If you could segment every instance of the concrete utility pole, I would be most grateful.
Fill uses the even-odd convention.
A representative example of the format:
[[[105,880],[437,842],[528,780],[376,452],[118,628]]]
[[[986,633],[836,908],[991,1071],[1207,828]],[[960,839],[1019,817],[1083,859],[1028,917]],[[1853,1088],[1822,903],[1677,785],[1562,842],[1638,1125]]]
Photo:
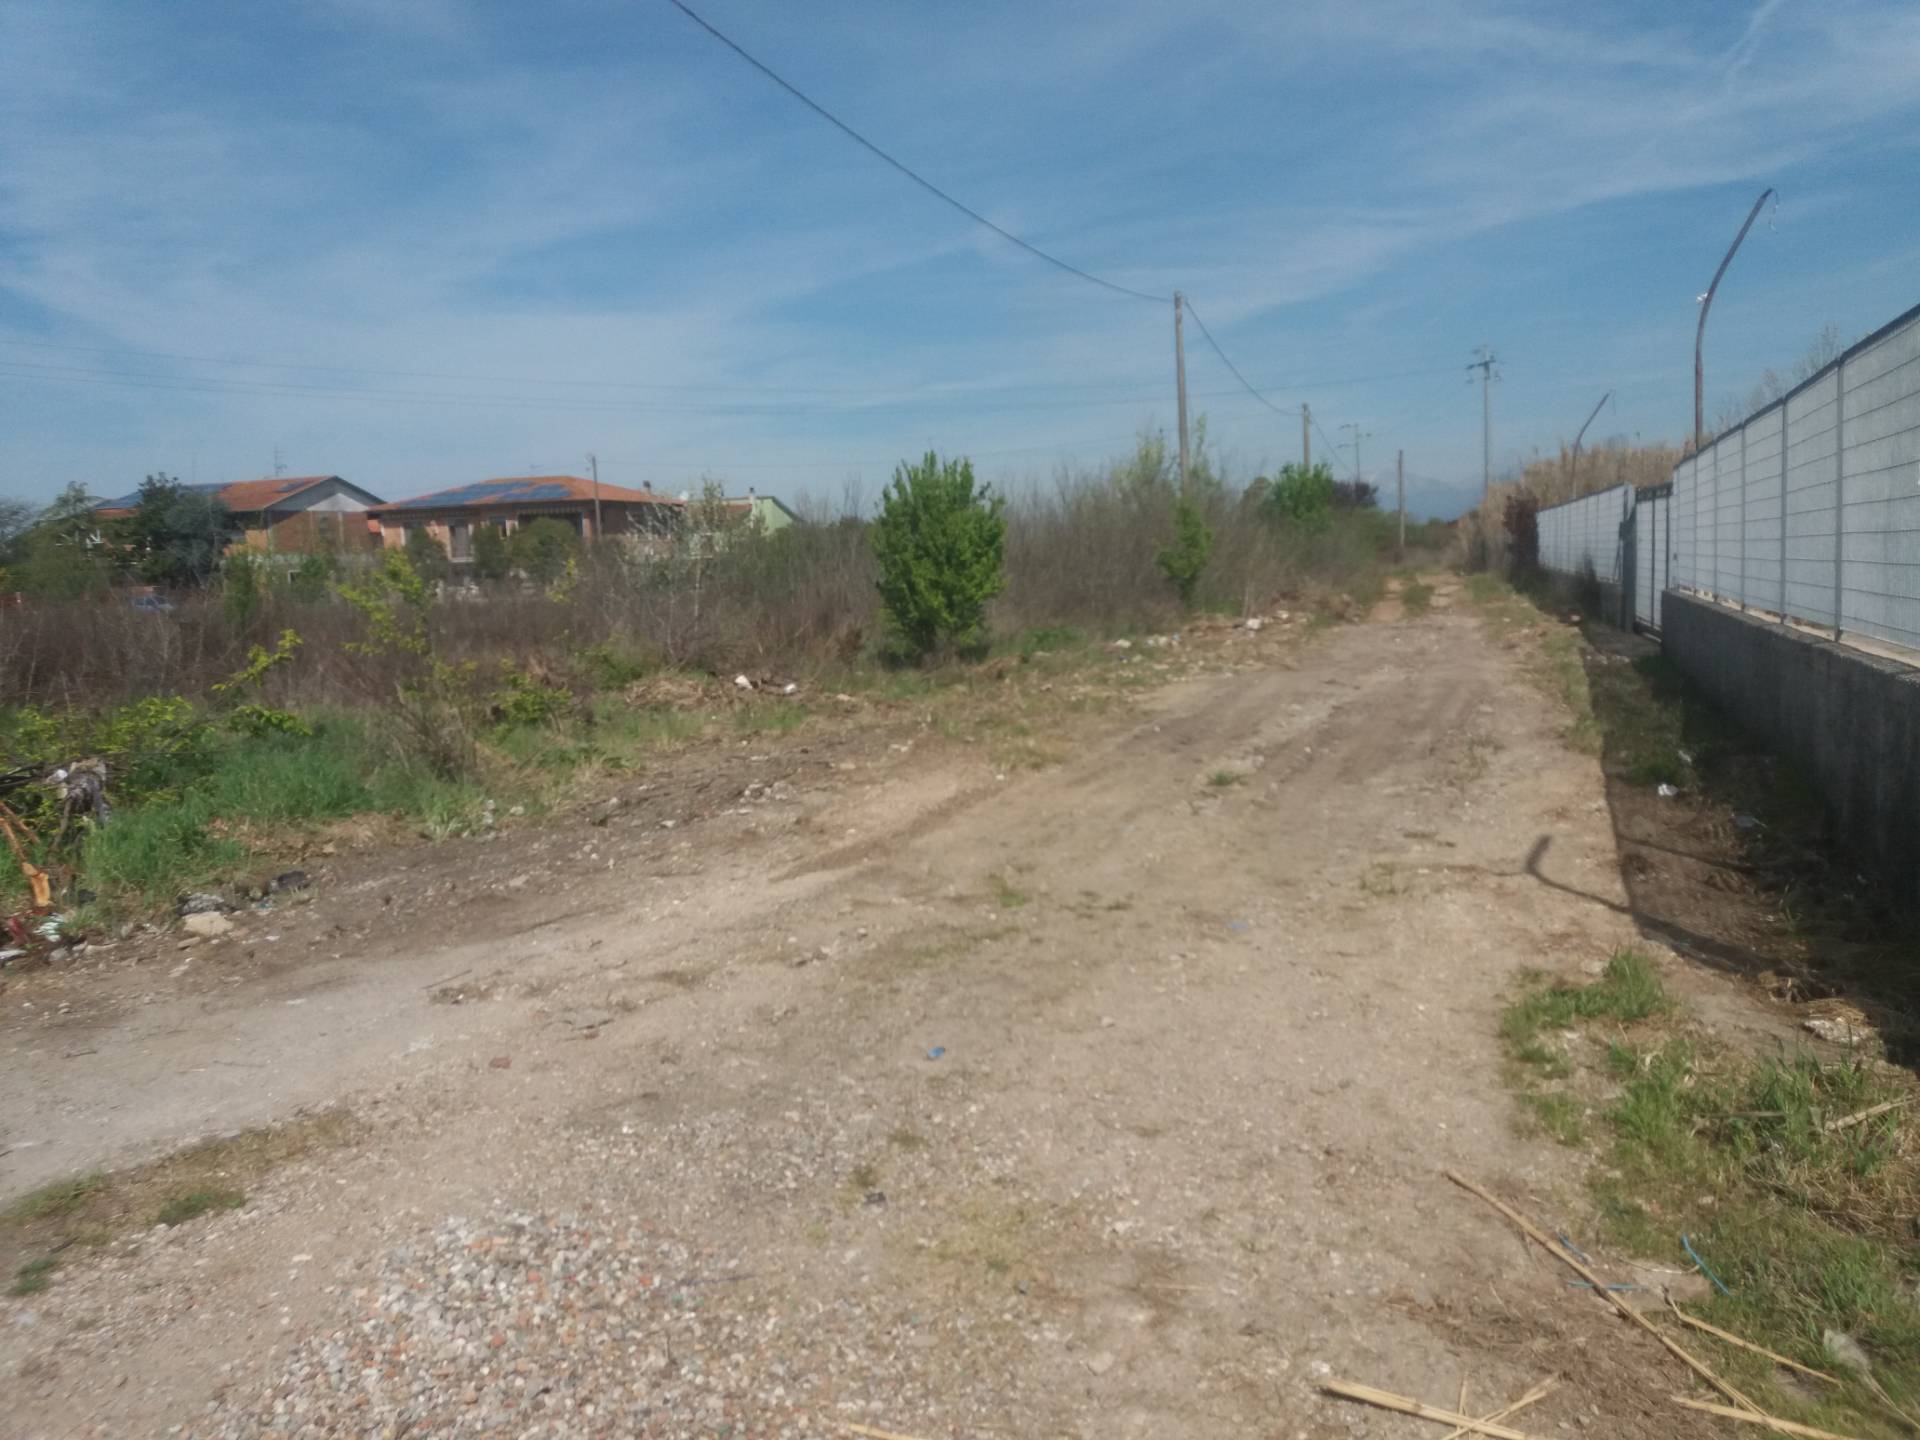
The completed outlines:
[[[1489,345],[1481,345],[1476,352],[1480,358],[1469,364],[1468,369],[1481,369],[1483,391],[1483,507],[1490,498],[1491,480],[1491,426],[1490,385],[1497,357]]]
[[[1396,479],[1398,522],[1398,558],[1403,564],[1405,557],[1406,506],[1405,500],[1404,465],[1404,449],[1397,451],[1396,464]]]
[[[1345,423],[1340,428],[1344,430],[1353,431],[1354,468],[1354,478],[1357,484],[1362,480],[1360,445],[1362,440],[1366,438],[1371,438],[1371,432],[1364,432],[1357,423]]]
[[[1301,409],[1302,437],[1302,465],[1304,470],[1311,470],[1311,448],[1310,441],[1311,417],[1310,406],[1303,402]]]
[[[597,464],[597,455],[590,453],[588,457],[593,490],[594,522],[594,540],[597,544],[603,537],[601,506]]]
[[[1770,187],[1760,194],[1716,271],[1708,288],[1698,299],[1700,309],[1696,332],[1694,367],[1694,437],[1696,453],[1704,444],[1703,385],[1703,341],[1705,324],[1717,287],[1765,202],[1775,191]]]
[[[1176,362],[1180,492],[1183,498],[1188,494],[1189,452],[1187,391],[1184,360],[1183,327],[1184,298],[1180,291],[1175,291],[1173,298]]]

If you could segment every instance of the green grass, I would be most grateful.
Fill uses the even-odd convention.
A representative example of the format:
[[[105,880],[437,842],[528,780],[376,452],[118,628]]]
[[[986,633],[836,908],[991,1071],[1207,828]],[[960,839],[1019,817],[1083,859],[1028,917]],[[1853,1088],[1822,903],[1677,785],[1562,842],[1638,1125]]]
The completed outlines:
[[[998,909],[1007,910],[1021,908],[1030,902],[1031,897],[1028,893],[1017,888],[999,874],[988,875],[988,881],[995,905]]]
[[[1624,948],[1611,956],[1601,977],[1594,984],[1579,986],[1558,984],[1530,993],[1507,1008],[1501,1019],[1501,1035],[1517,1058],[1526,1059],[1520,1052],[1536,1045],[1543,1030],[1568,1030],[1578,1021],[1609,1020],[1624,1026],[1669,1011],[1673,1006],[1649,958],[1636,951]]]
[[[1826,1329],[1844,1331],[1864,1345],[1886,1390],[1910,1408],[1920,1396],[1920,1251],[1912,1218],[1920,1212],[1920,1152],[1911,1141],[1911,1105],[1835,1128],[1881,1102],[1912,1094],[1911,1080],[1873,1061],[1829,1061],[1805,1052],[1751,1057],[1700,1048],[1645,960],[1627,950],[1592,985],[1537,987],[1507,1008],[1501,1026],[1528,1115],[1561,1144],[1597,1144],[1601,1156],[1590,1186],[1602,1241],[1662,1265],[1691,1268],[1682,1235],[1729,1289],[1699,1306],[1704,1319],[1806,1364],[1835,1372],[1821,1341]],[[1777,1414],[1863,1437],[1900,1433],[1858,1381],[1816,1395],[1790,1385],[1764,1359],[1702,1339],[1710,1363]],[[1573,1080],[1573,1089],[1547,1087],[1573,1074],[1569,1058],[1541,1044],[1545,1032],[1594,1024],[1618,1027],[1602,1066]],[[1596,1109],[1599,1127],[1582,1123]]]
[[[790,699],[780,699],[774,701],[749,705],[734,711],[733,721],[736,730],[748,734],[787,734],[798,728],[808,717],[809,712],[804,705]]]
[[[16,1270],[9,1292],[12,1296],[21,1297],[44,1291],[48,1286],[52,1273],[59,1263],[56,1257],[45,1256],[21,1264]]]
[[[1405,584],[1399,593],[1404,612],[1410,616],[1424,615],[1429,611],[1434,592],[1432,587],[1416,580]]]
[[[154,1223],[171,1227],[177,1226],[214,1211],[241,1208],[246,1202],[246,1196],[238,1190],[220,1187],[190,1189],[167,1200],[154,1215]]]
[[[70,1214],[80,1208],[105,1186],[105,1177],[94,1172],[49,1184],[26,1194],[7,1208],[5,1218],[17,1223],[54,1218]]]
[[[1211,772],[1207,778],[1208,786],[1215,788],[1227,788],[1244,782],[1245,776],[1237,772],[1223,769]]]
[[[1577,1146],[1584,1140],[1583,1107],[1574,1097],[1555,1093],[1533,1093],[1524,1097],[1524,1101],[1541,1127],[1559,1143],[1569,1146]]]

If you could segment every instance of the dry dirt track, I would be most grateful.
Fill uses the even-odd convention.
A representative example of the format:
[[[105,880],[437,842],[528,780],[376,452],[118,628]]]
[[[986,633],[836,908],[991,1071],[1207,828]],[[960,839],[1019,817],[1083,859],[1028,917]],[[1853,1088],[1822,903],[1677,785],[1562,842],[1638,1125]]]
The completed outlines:
[[[1671,1421],[1611,1382],[1621,1331],[1439,1173],[1451,1165],[1566,1216],[1576,1193],[1564,1151],[1516,1134],[1493,1029],[1501,997],[1523,966],[1578,971],[1629,938],[1597,765],[1560,744],[1561,716],[1469,615],[1445,606],[1429,617],[1342,627],[1262,668],[1176,683],[1086,737],[1058,769],[997,780],[973,760],[814,800],[810,825],[732,856],[716,841],[701,863],[509,944],[424,945],[373,972],[134,1016],[96,1037],[126,1095],[110,1128],[126,1149],[186,1116],[250,1123],[293,1105],[344,1096],[370,1126],[364,1142],[276,1175],[243,1211],[149,1237],[0,1312],[0,1374],[10,1435],[375,1431],[413,1407],[411,1433],[753,1435],[838,1433],[848,1420],[915,1437],[1422,1434],[1426,1427],[1319,1397],[1313,1383],[1329,1372],[1449,1404],[1465,1377],[1487,1409],[1558,1368],[1581,1370],[1530,1427],[1598,1425],[1609,1434],[1671,1434]],[[446,1267],[515,1216],[560,1216],[624,1254],[535,1255],[540,1286],[586,1272],[594,1318],[511,1294],[458,1335],[392,1322],[396,1293],[426,1294],[455,1330],[477,1282]],[[465,967],[513,974],[522,988],[488,1003],[430,1006],[424,982]],[[48,1115],[86,1110],[51,1060],[20,1077]],[[531,1368],[503,1382],[493,1356],[525,1354]],[[244,1083],[205,1077],[242,1059]]]

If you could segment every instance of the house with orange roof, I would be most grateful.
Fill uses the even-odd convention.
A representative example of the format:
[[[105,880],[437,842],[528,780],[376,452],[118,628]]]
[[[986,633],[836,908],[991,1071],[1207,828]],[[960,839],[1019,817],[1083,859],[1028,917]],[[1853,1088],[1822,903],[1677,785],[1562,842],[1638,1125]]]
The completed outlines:
[[[479,528],[493,524],[508,534],[540,518],[552,518],[568,526],[583,542],[601,538],[628,538],[646,542],[665,540],[678,526],[687,506],[681,499],[565,474],[494,479],[453,487],[372,508],[386,548],[404,548],[409,530],[423,529],[438,542],[457,566],[472,561],[474,536]]]
[[[370,512],[382,503],[381,498],[335,474],[297,477],[273,477],[239,482],[183,485],[182,489],[216,496],[228,509],[235,527],[234,546],[270,552],[364,551],[377,547],[378,530],[369,523]],[[125,517],[137,507],[140,495],[136,492],[100,503],[95,512],[102,521]]]

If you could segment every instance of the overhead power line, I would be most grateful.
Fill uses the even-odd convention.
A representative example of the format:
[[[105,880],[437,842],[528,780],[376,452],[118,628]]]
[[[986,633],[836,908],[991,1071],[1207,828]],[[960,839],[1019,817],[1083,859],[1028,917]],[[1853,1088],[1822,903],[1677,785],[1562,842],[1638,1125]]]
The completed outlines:
[[[1298,414],[1298,410],[1285,410],[1266,399],[1241,373],[1217,342],[1192,304],[1191,299],[1186,299],[1186,310],[1191,315],[1206,341],[1245,390],[1263,405],[1278,414]]]
[[[1105,279],[1045,251],[987,218],[884,150],[799,89],[680,0],[668,0],[682,13],[770,80],[873,155],[957,211],[1035,257],[1075,277],[1127,297],[1158,304],[1171,303],[1171,297],[1152,294]]]

